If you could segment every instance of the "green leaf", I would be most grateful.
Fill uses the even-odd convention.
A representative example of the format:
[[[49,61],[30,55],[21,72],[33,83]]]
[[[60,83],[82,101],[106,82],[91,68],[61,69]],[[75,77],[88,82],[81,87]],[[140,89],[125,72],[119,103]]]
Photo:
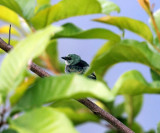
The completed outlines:
[[[155,81],[157,82],[148,83],[144,78],[141,73],[135,70],[131,70],[133,71],[129,71],[123,74],[118,80],[114,86],[112,90],[113,94],[118,95],[116,94],[121,94],[136,95],[146,93],[152,94],[153,93],[160,93],[160,82]]]
[[[82,76],[69,74],[70,75],[65,75],[54,77],[49,77],[42,79],[38,79],[36,83],[29,88],[25,94],[19,101],[16,106],[20,109],[27,109],[40,106],[43,104],[51,102],[57,100],[72,98],[76,98],[76,99],[88,97],[91,97],[99,99],[105,102],[111,101],[114,98],[112,94],[104,84],[98,81],[95,81]],[[32,98],[30,97],[34,97],[34,101]]]
[[[58,54],[57,41],[55,40],[54,40],[50,41],[50,42],[44,53],[41,57],[42,59],[43,57],[43,61],[44,59],[46,65],[49,69],[50,70],[54,73],[57,74],[61,73],[62,71],[60,67],[60,63],[58,59]]]
[[[18,101],[23,95],[27,89],[28,89],[30,85],[34,83],[35,79],[35,76],[28,76],[30,77],[25,76],[25,78],[23,82],[17,87],[14,93],[10,98],[10,102],[11,106],[15,105]]]
[[[0,83],[1,85],[0,87],[0,91],[5,97],[8,92],[8,91],[13,89],[15,82],[19,76],[25,69],[29,60],[34,58],[40,55],[45,49],[49,41],[51,34],[55,33],[55,32],[60,29],[54,28],[51,26],[48,27],[33,34],[29,36],[25,39],[20,42],[19,43],[6,57],[3,62],[1,66],[0,73]]]
[[[160,79],[160,74],[155,71],[151,69],[150,70],[153,82],[154,81],[159,81]]]
[[[157,133],[160,133],[160,121],[157,126]]]
[[[130,95],[125,95],[125,109],[128,116],[128,121],[129,125],[133,125],[132,124],[135,118],[139,113],[141,110],[143,103],[143,96],[141,95],[132,96]]]
[[[149,129],[151,130],[144,132],[147,133],[155,133],[157,132],[153,129]]]
[[[112,108],[112,112],[113,116],[117,118],[122,116],[123,112],[124,114],[125,108],[124,103],[120,103],[122,104],[119,104],[116,106]]]
[[[118,11],[119,13],[119,7],[113,3],[107,0],[108,1],[100,0],[61,0],[60,2],[48,8],[46,8],[37,13],[32,19],[32,23],[35,28],[37,29],[42,28],[54,22],[67,18],[75,16],[85,15],[101,13],[108,14],[113,11]],[[66,10],[69,9],[71,10]],[[109,7],[111,8],[108,8]]]
[[[120,12],[120,8],[114,3],[108,0],[98,0],[100,3],[102,7],[102,13],[104,13],[108,15],[112,12],[115,11],[119,13]],[[107,1],[107,2],[106,3],[106,1]]]
[[[135,122],[132,124],[132,128],[131,129],[136,133],[144,133],[143,129],[139,123]]]
[[[7,130],[3,130],[2,133],[19,133],[15,130],[11,129],[5,129]]]
[[[59,111],[60,112],[61,112],[67,115],[72,121],[73,122],[75,123],[73,124],[77,124],[75,125],[90,121],[97,122],[99,122],[99,118],[92,113],[89,109],[82,104],[77,101],[73,99],[66,99],[64,100],[54,102],[51,106],[52,107]]]
[[[18,131],[18,133],[64,133],[62,132],[69,133],[77,133],[77,132],[74,128],[70,121],[68,119],[64,114],[57,111],[51,108],[47,107],[42,107],[44,108],[39,108],[28,112],[24,114],[16,119],[12,120],[10,120],[10,127]]]
[[[50,4],[51,0],[37,0],[37,4],[43,6],[41,5]]]
[[[160,9],[156,10],[158,11],[155,11],[153,15],[154,15],[154,18],[158,28],[160,31]],[[153,30],[155,31],[155,29],[152,23],[151,19],[149,19],[149,22]]]
[[[12,10],[18,14],[22,17],[26,19],[27,20],[29,20],[34,14],[34,10],[36,2],[35,0],[6,0],[8,1],[4,0],[0,0],[0,5],[2,5],[7,7]]]
[[[63,30],[55,34],[56,35],[52,38],[70,38],[85,39],[105,39],[115,41],[120,41],[120,36],[116,34],[109,30],[100,28],[97,28],[86,30],[85,31],[81,29],[80,28],[75,26],[75,25],[71,23],[67,23],[62,26],[63,28]]]
[[[51,4],[51,0],[37,0],[37,6],[35,7],[35,11],[36,13],[40,11],[45,9],[46,8],[51,6],[50,2]]]
[[[109,16],[108,16],[100,18],[97,19],[94,19],[94,21],[100,22],[108,24],[115,26],[116,26],[121,29],[126,29],[137,34],[142,37],[146,40],[152,44],[153,42],[153,36],[151,31],[149,27],[144,23],[138,20],[133,19],[126,17]]]
[[[160,54],[150,45],[148,45],[144,42],[140,42],[133,40],[124,40],[118,43],[110,42],[106,44],[100,50],[96,56],[91,63],[89,71],[86,73],[92,73],[90,72],[94,71],[99,75],[104,76],[105,73],[109,68],[117,63],[122,62],[135,62],[139,63],[144,64],[155,70],[159,73],[160,71],[160,64],[159,60],[160,58]]]
[[[16,13],[9,9],[4,6],[2,6],[0,5],[1,12],[0,15],[0,20],[7,22],[14,25],[18,27],[20,27],[20,21],[18,15]]]

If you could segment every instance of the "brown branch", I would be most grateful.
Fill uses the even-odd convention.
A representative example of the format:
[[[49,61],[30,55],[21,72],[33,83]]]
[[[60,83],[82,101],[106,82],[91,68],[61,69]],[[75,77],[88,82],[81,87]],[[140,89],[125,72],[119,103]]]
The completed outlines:
[[[78,101],[83,104],[87,107],[96,115],[100,117],[108,122],[113,126],[119,131],[123,133],[135,133],[130,129],[117,119],[113,116],[107,112],[102,109],[94,103],[88,99],[79,99]]]
[[[7,109],[5,104],[2,108],[1,112],[0,113],[0,129],[4,127],[3,126],[7,124],[6,119],[5,121],[5,116],[9,109],[10,108]]]
[[[79,99],[78,101],[87,107],[95,114],[108,122],[112,125],[119,131],[123,133],[135,133],[130,129],[117,119],[113,116],[99,107],[94,103],[88,99]],[[31,63],[30,68],[31,71],[35,73],[41,77],[45,77],[50,76],[49,74],[40,68],[40,67],[33,63]],[[10,45],[9,45],[0,38],[0,48],[7,52],[9,52],[13,47]]]

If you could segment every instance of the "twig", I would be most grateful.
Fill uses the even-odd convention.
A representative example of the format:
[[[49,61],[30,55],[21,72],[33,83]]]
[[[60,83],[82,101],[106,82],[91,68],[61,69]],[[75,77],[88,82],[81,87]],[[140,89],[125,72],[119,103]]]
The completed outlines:
[[[95,114],[108,122],[112,125],[119,131],[123,133],[134,133],[133,131],[126,126],[113,116],[99,107],[94,103],[88,99],[79,99],[78,101],[87,107]],[[30,68],[31,71],[35,73],[41,77],[46,77],[50,76],[49,74],[40,68],[40,67],[33,63],[31,63]],[[0,48],[7,52],[9,52],[13,47],[10,46],[12,45],[9,45],[6,43],[0,38]]]
[[[2,128],[5,123],[4,118],[6,111],[5,106],[2,107],[2,112],[0,112],[0,119],[1,117],[0,124],[0,130]]]
[[[8,45],[10,45],[11,33],[11,25],[10,23],[9,32],[9,36]]]

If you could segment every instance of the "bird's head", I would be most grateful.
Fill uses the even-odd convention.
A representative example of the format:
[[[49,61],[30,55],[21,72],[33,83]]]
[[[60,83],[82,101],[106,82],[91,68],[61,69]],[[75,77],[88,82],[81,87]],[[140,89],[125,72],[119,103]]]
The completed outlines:
[[[80,62],[81,59],[80,56],[79,56],[75,54],[69,54],[69,55],[65,57],[60,57],[65,60],[66,65],[74,65]]]

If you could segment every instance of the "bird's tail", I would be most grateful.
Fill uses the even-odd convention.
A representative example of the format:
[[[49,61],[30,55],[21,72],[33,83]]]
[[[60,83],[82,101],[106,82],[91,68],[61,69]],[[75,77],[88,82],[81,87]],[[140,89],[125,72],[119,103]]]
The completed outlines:
[[[95,80],[96,80],[96,76],[93,72],[92,74],[87,77]]]

